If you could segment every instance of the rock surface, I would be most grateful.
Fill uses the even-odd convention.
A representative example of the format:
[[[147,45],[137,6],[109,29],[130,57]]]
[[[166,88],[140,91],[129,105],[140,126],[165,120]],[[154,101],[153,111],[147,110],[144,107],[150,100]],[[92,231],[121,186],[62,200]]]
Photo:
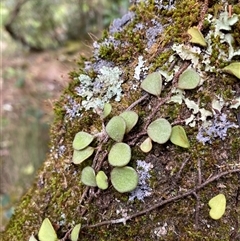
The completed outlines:
[[[2,235],[2,240],[28,240],[33,232],[36,237],[44,218],[48,217],[55,229],[59,239],[64,237],[71,228],[78,223],[82,224],[79,240],[239,240],[240,194],[239,184],[240,176],[240,132],[239,125],[240,81],[235,75],[224,72],[223,68],[234,62],[239,64],[240,58],[240,7],[238,1],[221,1],[217,3],[213,1],[186,0],[156,1],[134,1],[128,13],[120,19],[114,21],[102,39],[94,43],[94,52],[92,58],[79,60],[79,70],[71,73],[71,82],[55,105],[55,119],[51,131],[51,148],[47,159],[37,175],[35,183],[21,201],[6,230]],[[119,193],[113,187],[110,180],[108,189],[102,191],[96,187],[85,187],[80,181],[82,168],[89,165],[97,172],[102,169],[110,179],[112,167],[108,162],[107,154],[115,142],[106,134],[105,127],[111,118],[127,110],[132,110],[138,114],[138,122],[129,133],[125,133],[122,141],[131,147],[131,160],[128,165],[134,168],[138,173],[138,186],[132,193]],[[141,151],[140,146],[148,137],[147,128],[157,118],[165,118],[172,126],[181,125],[185,132],[182,136],[185,142],[187,137],[191,147],[184,148],[169,141],[160,145],[153,141],[151,150],[147,153]],[[95,149],[94,154],[80,165],[73,165],[72,160],[73,150],[72,143],[75,135],[80,130],[96,136],[91,145]],[[209,216],[208,200],[222,192],[227,198],[226,211],[222,218],[216,221]],[[162,80],[161,95],[145,92],[141,87],[141,83],[151,72],[160,72]],[[178,88],[179,77],[188,68],[193,69],[201,78],[196,88],[183,90]],[[110,115],[105,118],[103,112],[104,104],[109,102],[113,108]],[[186,32],[192,27],[196,27],[197,35],[192,36]],[[190,39],[198,39],[198,35],[202,35],[206,43],[203,47],[202,36],[200,43]]]

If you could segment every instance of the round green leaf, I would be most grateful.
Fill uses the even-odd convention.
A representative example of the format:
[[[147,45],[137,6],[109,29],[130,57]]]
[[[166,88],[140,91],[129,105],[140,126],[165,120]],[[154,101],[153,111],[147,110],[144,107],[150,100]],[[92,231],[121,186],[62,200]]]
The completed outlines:
[[[189,148],[190,146],[190,144],[184,129],[182,126],[177,125],[172,128],[172,132],[171,134],[170,141],[174,144],[184,148]]]
[[[147,92],[156,96],[160,96],[162,88],[162,78],[160,73],[158,72],[154,72],[150,74],[142,81],[141,86],[141,88]]]
[[[236,63],[231,63],[231,64],[223,68],[223,72],[224,71],[231,74],[235,76],[239,79],[240,79],[240,62],[234,62]]]
[[[200,77],[198,73],[193,69],[187,69],[180,75],[178,83],[178,88],[183,89],[193,89],[197,87],[200,81]]]
[[[93,140],[94,138],[91,134],[81,131],[82,132],[78,132],[75,136],[73,141],[73,145],[72,143],[74,149],[77,150],[81,150],[88,146]]]
[[[96,176],[96,183],[99,188],[103,190],[107,189],[108,187],[108,179],[106,175],[103,171],[99,171]]]
[[[169,139],[171,134],[172,129],[171,125],[167,120],[163,118],[160,118],[154,121],[148,126],[147,131],[148,134],[151,139],[155,142],[162,144],[166,143]]]
[[[208,204],[211,209],[209,213],[210,217],[213,219],[217,220],[221,218],[225,212],[226,206],[226,198],[224,194],[218,194],[218,195],[214,197],[211,199],[210,200]]]
[[[81,150],[74,150],[73,155],[72,162],[75,164],[80,164],[87,159],[93,154],[94,150],[94,148],[89,146]]]
[[[49,219],[47,218],[45,218],[42,223],[42,224],[38,233],[38,237],[40,241],[56,241],[58,240],[56,232],[53,227]]]
[[[121,142],[123,139],[126,129],[126,124],[123,118],[119,116],[113,116],[115,117],[111,118],[106,127],[106,131],[107,133],[111,138],[117,142]]]
[[[112,170],[111,175],[111,181],[114,188],[120,193],[129,192],[133,190],[137,187],[138,181],[138,175],[136,171],[131,167],[126,166],[124,167],[116,167]]]
[[[194,26],[195,27],[190,27],[192,28],[188,29],[187,33],[192,36],[191,37],[190,41],[191,43],[195,43],[200,45],[204,47],[208,46],[207,45],[205,40],[202,34],[198,28]]]
[[[126,133],[130,132],[131,130],[136,124],[138,120],[138,114],[136,112],[132,111],[126,111],[122,113],[118,116],[120,116],[125,120],[126,124]]]
[[[95,172],[93,168],[89,166],[85,166],[87,167],[83,168],[81,175],[81,182],[86,185],[88,186],[92,186],[93,187],[97,186],[96,181]]]
[[[119,167],[124,166],[128,164],[131,158],[131,150],[130,146],[125,143],[119,142],[121,143],[115,143],[117,144],[113,145],[109,153],[108,158],[109,163],[113,166],[117,166]]]
[[[71,241],[77,241],[78,239],[79,234],[81,226],[81,224],[76,224],[78,225],[75,225],[71,232],[71,233],[70,237]]]
[[[111,113],[112,107],[110,103],[105,103],[104,105],[103,114],[103,118],[105,118]]]
[[[146,138],[146,140],[144,140],[140,146],[140,148],[143,152],[147,153],[147,152],[151,151],[152,147],[152,142],[151,138],[147,137],[149,138]]]

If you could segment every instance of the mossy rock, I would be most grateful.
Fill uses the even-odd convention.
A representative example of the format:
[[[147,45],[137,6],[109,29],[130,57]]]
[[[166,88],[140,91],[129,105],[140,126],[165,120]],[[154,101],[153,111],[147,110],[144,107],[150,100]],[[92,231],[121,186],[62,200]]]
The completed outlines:
[[[80,66],[79,71],[70,73],[72,80],[55,106],[56,117],[51,130],[51,148],[48,156],[29,191],[24,195],[6,229],[1,235],[2,241],[29,240],[32,233],[37,234],[44,218],[49,218],[56,229],[59,239],[63,237],[74,223],[82,223],[79,240],[218,240],[239,240],[238,226],[240,213],[239,202],[239,160],[240,132],[238,118],[240,105],[236,105],[239,92],[239,80],[236,76],[223,72],[223,68],[234,62],[239,62],[238,48],[240,24],[233,19],[240,11],[237,1],[230,1],[232,12],[225,12],[225,1],[210,1],[208,7],[203,4],[207,1],[193,0],[177,0],[175,1],[143,1],[132,5],[129,12],[120,20],[114,21],[108,32],[94,47],[94,55],[90,58],[86,69],[84,60],[79,60]],[[72,143],[75,135],[80,131],[88,132],[96,137],[91,145],[97,150],[86,165],[93,165],[96,171],[103,170],[109,178],[111,168],[106,161],[107,155],[115,141],[107,137],[103,127],[108,121],[101,118],[104,102],[110,102],[112,106],[111,118],[120,114],[130,108],[138,114],[139,120],[131,132],[125,134],[123,141],[132,147],[131,167],[136,168],[136,160],[142,160],[152,165],[150,177],[141,187],[149,183],[152,193],[142,201],[136,200],[129,202],[129,193],[119,193],[112,187],[102,191],[82,185],[80,181],[81,171],[84,166],[72,164]],[[154,143],[151,151],[144,154],[138,146],[147,138],[147,126],[157,118],[165,118],[173,125],[181,123],[188,137],[191,146],[187,149],[176,146],[169,141],[163,144]],[[200,84],[194,89],[181,92],[175,88],[179,76],[185,69],[193,67],[201,76]],[[161,95],[157,97],[143,91],[139,85],[146,75],[159,70],[163,80]],[[208,200],[219,193],[223,193],[227,200],[226,212],[220,220],[214,220],[209,217]],[[207,43],[206,47],[191,44],[187,30],[194,26],[198,27]],[[196,113],[185,105],[184,98],[195,102],[199,107]],[[220,113],[212,108],[211,103],[215,97],[223,106]],[[94,93],[81,93],[79,78],[80,74],[85,89]],[[169,101],[172,94],[183,100],[177,103]],[[222,31],[221,20],[225,25],[230,29]],[[234,41],[224,42],[230,35]],[[76,114],[75,102],[80,109]],[[208,127],[204,127],[203,122],[208,123]],[[87,110],[81,107],[83,103]]]

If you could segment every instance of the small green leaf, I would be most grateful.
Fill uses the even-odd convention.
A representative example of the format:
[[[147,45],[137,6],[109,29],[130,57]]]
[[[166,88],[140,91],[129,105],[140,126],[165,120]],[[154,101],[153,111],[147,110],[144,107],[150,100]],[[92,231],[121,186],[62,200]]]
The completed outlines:
[[[72,162],[75,164],[80,164],[87,159],[93,154],[94,150],[94,148],[89,146],[81,150],[74,150],[73,155]]]
[[[191,34],[191,37],[190,42],[193,43],[198,44],[205,47],[206,45],[207,47],[207,44],[202,34],[198,28],[196,27],[191,27],[190,30],[189,28],[187,32],[190,36]]]
[[[108,179],[106,175],[103,171],[99,171],[96,176],[96,183],[99,188],[103,190],[107,189],[108,187]]]
[[[184,148],[189,148],[190,146],[189,141],[185,132],[184,128],[181,126],[177,125],[172,128],[172,132],[171,134],[170,141],[174,144]]]
[[[76,150],[81,150],[88,146],[93,140],[94,138],[92,135],[86,132],[80,131],[82,132],[78,132],[75,136],[73,142],[73,148]]]
[[[161,93],[162,87],[162,78],[160,73],[158,72],[154,72],[150,74],[142,81],[141,86],[142,89],[149,93],[159,97]]]
[[[131,158],[131,150],[130,146],[125,143],[119,142],[121,143],[117,143],[111,147],[108,157],[108,159],[109,163],[113,166],[117,166],[119,167],[124,166],[128,164]]]
[[[49,219],[47,218],[45,218],[42,223],[42,224],[38,233],[38,237],[40,241],[56,241],[58,240],[56,232],[53,227]]]
[[[167,120],[163,118],[160,118],[154,121],[148,126],[147,131],[148,134],[151,139],[155,142],[162,144],[166,143],[169,139],[171,134],[172,129],[171,125]]]
[[[149,137],[145,139],[140,146],[140,148],[143,152],[147,153],[147,152],[151,151],[152,147],[152,142],[151,137],[150,139]]]
[[[200,81],[200,77],[198,73],[193,69],[187,69],[180,75],[178,83],[178,88],[183,89],[193,89],[197,87]]]
[[[111,138],[117,142],[121,142],[123,139],[126,129],[126,123],[122,117],[118,116],[113,116],[115,117],[111,118],[106,127],[106,131],[107,133]]]
[[[138,175],[136,171],[131,167],[127,166],[123,167],[116,167],[112,170],[111,175],[111,181],[113,186],[118,192],[122,193],[129,192],[133,190],[137,187],[138,181]]]
[[[78,239],[81,226],[81,224],[76,224],[78,225],[75,225],[71,232],[71,233],[70,237],[71,241],[77,241]]]
[[[224,194],[218,194],[218,195],[214,197],[211,199],[210,200],[208,204],[211,209],[209,213],[210,217],[215,220],[217,220],[221,218],[225,212],[226,206],[226,198]]]
[[[126,111],[122,113],[118,116],[120,116],[125,120],[126,124],[126,133],[130,132],[132,129],[136,124],[138,120],[138,114],[136,112],[132,111]]]
[[[103,118],[105,118],[111,113],[112,107],[110,103],[105,103],[104,105],[103,114]]]
[[[81,175],[81,182],[86,185],[89,186],[93,187],[97,186],[96,181],[95,172],[93,168],[89,166],[85,166],[87,167],[83,168]]]
[[[223,68],[223,72],[224,71],[231,74],[235,76],[239,79],[240,79],[240,62],[234,62],[236,63],[231,63],[231,64]]]

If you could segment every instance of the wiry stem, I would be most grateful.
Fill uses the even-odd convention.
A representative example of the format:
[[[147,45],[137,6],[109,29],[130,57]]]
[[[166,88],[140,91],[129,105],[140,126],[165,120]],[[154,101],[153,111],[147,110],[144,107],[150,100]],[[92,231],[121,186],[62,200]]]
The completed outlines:
[[[200,20],[198,26],[197,26],[199,30],[201,30],[203,26],[203,22],[208,9],[208,0],[205,0],[203,5],[200,17]]]
[[[215,181],[224,176],[234,173],[240,173],[240,169],[233,169],[235,170],[231,170],[220,173],[210,178],[201,184],[186,192],[178,195],[174,197],[161,201],[152,206],[141,211],[125,217],[117,219],[102,221],[104,222],[96,223],[97,224],[83,226],[82,229],[98,227],[100,226],[114,224],[121,223],[125,223],[130,220],[136,217],[143,215],[163,206],[167,204],[178,200],[188,196],[191,195],[193,195],[198,191],[202,189],[209,184]]]

